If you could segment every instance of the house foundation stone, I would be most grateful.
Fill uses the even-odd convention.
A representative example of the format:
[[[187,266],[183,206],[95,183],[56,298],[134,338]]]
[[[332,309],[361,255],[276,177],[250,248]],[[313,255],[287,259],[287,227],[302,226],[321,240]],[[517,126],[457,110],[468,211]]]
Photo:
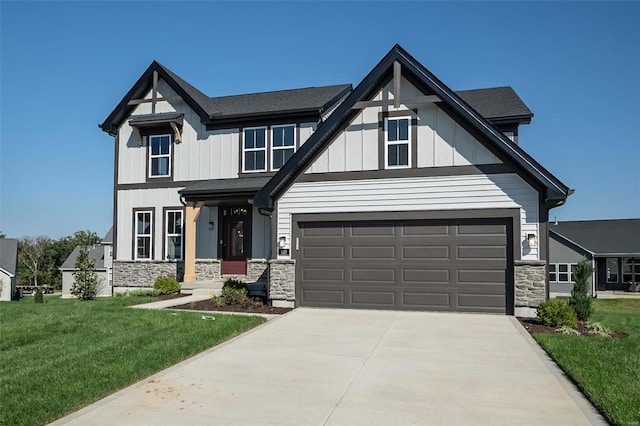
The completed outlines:
[[[248,282],[257,282],[266,283],[268,280],[268,272],[269,262],[265,259],[247,259],[247,271],[246,278]]]
[[[535,308],[537,308],[542,301],[546,300],[547,295],[546,282],[546,262],[535,260],[514,260],[515,278],[515,301],[516,315],[521,312],[535,313]]]
[[[196,277],[196,281],[203,281],[216,280],[221,278],[221,265],[219,259],[196,259],[195,269]]]
[[[275,306],[293,305],[295,301],[295,261],[286,259],[273,259],[269,261],[269,297]]]
[[[184,276],[184,262],[152,261],[125,261],[113,260],[113,282],[115,287],[129,287],[134,288],[153,287],[156,279],[160,276],[170,276],[175,277],[178,281],[182,281]],[[196,259],[196,276],[197,280],[214,280],[220,278],[220,261],[216,259]]]

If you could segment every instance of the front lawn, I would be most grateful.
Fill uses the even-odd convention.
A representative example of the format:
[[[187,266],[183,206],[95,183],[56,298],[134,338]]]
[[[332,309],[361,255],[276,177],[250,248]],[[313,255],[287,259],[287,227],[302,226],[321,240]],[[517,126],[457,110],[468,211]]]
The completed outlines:
[[[598,337],[580,337],[557,334],[537,334],[533,336],[555,360],[581,387],[589,397],[606,415],[611,422],[618,424],[640,424],[640,299],[635,299],[594,300],[595,312],[590,320],[599,322],[613,330],[629,333],[629,337],[624,339],[614,339]]]
[[[0,424],[23,425],[44,424],[97,400],[261,323],[266,320],[253,316],[215,315],[216,320],[204,319],[197,313],[142,310],[125,308],[129,305],[144,302],[148,298],[130,297],[101,299],[87,302],[47,297],[44,304],[35,304],[30,297],[17,302],[0,303]]]

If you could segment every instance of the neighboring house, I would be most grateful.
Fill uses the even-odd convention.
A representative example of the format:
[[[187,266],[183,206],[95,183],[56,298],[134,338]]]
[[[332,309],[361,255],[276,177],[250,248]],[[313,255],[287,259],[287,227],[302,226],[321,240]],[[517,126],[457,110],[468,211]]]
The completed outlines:
[[[151,286],[156,276],[173,273],[186,282],[238,275],[247,281],[268,281],[268,293],[273,305],[527,313],[548,295],[546,264],[548,249],[548,210],[564,203],[572,191],[532,158],[517,144],[518,126],[529,123],[533,114],[510,87],[453,92],[397,44],[354,89],[350,84],[210,98],[154,60],[100,127],[115,138],[114,250],[113,270],[115,286]]]
[[[97,291],[98,296],[112,296],[112,272],[113,228],[111,228],[102,240],[101,245],[95,245],[89,248],[89,256],[95,263],[95,268],[98,276]],[[76,246],[73,251],[59,268],[62,273],[62,298],[74,297],[71,293],[72,286],[75,282],[75,278],[73,274],[76,270],[76,263],[80,250],[80,246]]]
[[[18,240],[16,239],[0,238],[0,301],[10,301],[14,298],[16,287],[18,268]]]
[[[574,284],[572,267],[584,258],[591,262],[595,270],[590,281],[590,293],[595,295],[599,291],[639,291],[640,277],[640,219],[569,221],[550,225],[549,260],[549,277],[551,296],[569,296]]]

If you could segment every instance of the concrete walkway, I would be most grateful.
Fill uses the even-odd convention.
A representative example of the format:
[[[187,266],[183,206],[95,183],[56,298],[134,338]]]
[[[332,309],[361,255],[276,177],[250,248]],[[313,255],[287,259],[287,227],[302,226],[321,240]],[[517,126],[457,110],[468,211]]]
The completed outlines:
[[[58,425],[190,425],[402,425],[409,424],[496,425],[572,425],[605,424],[599,416],[540,350],[513,317],[508,316],[352,310],[297,309],[292,312],[138,383],[54,423]]]

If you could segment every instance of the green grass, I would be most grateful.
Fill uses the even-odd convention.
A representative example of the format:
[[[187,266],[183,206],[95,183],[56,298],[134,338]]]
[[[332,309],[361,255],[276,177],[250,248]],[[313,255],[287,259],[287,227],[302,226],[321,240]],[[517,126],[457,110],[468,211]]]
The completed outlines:
[[[85,302],[47,297],[44,304],[35,304],[30,297],[17,302],[0,303],[0,421],[0,425],[33,425],[44,424],[97,400],[261,323],[265,320],[255,316],[215,315],[215,321],[201,319],[201,314],[187,312],[152,311],[125,308],[132,304],[146,302],[149,298],[132,297],[108,298]]]
[[[594,300],[595,312],[590,319],[601,323],[613,330],[628,333],[629,337],[625,339],[616,339],[597,337],[581,337],[552,334],[538,334],[533,336],[555,360],[579,385],[588,396],[605,414],[612,423],[623,425],[640,425],[640,300],[635,299]]]

